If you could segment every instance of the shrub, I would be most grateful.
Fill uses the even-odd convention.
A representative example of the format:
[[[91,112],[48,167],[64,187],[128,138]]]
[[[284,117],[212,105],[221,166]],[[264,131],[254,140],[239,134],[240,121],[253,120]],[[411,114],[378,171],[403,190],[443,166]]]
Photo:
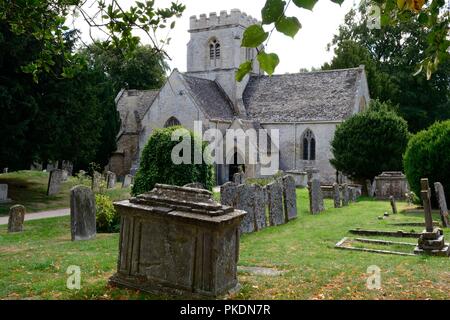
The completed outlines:
[[[362,181],[368,179],[372,180],[376,176],[385,171],[402,171],[403,167],[402,159],[410,136],[408,129],[407,122],[390,109],[388,105],[373,101],[371,106],[367,111],[357,114],[350,118],[338,127],[333,140],[331,144],[334,157],[331,162],[334,167],[352,179]]]
[[[163,129],[157,129],[150,138],[143,151],[141,159],[140,166],[135,178],[135,182],[132,189],[132,194],[136,195],[151,191],[157,183],[181,186],[191,183],[196,182],[202,183],[207,189],[212,190],[214,183],[214,175],[213,166],[205,163],[201,164],[182,164],[178,165],[174,164],[171,158],[173,148],[181,142],[182,138],[178,141],[172,141],[172,133],[178,129],[182,129],[182,127],[176,126]],[[191,144],[192,163],[194,163],[194,133],[189,131],[192,143]],[[206,144],[202,143],[202,150],[206,149]]]
[[[95,195],[96,201],[96,216],[97,232],[102,233],[114,233],[119,231],[120,227],[120,218],[117,213],[113,205],[112,200],[108,196],[100,194]]]
[[[411,188],[416,194],[420,196],[421,187],[419,182],[423,178],[428,178],[433,194],[434,192],[434,182],[442,182],[446,193],[447,202],[450,202],[450,121],[436,123],[427,130],[422,131],[413,136],[408,145],[404,158],[405,173],[408,179]]]

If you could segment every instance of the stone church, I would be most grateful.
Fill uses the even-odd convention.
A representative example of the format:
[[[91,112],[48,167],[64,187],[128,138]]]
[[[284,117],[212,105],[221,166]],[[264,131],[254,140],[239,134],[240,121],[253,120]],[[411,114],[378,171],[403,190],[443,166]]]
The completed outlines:
[[[166,84],[158,91],[122,90],[116,100],[117,108],[121,116],[122,127],[118,137],[118,150],[111,158],[109,169],[120,176],[135,172],[139,165],[139,156],[154,129],[177,125],[193,130],[194,121],[202,121],[204,129],[215,128],[224,133],[228,129],[278,129],[280,137],[280,171],[303,171],[313,168],[320,170],[320,177],[325,184],[335,182],[338,175],[330,163],[332,156],[330,144],[337,126],[352,115],[365,109],[370,99],[364,66],[351,69],[311,72],[267,76],[262,73],[257,63],[253,64],[253,72],[241,82],[236,82],[235,73],[241,63],[256,56],[256,50],[240,47],[244,29],[258,21],[236,9],[228,13],[224,11],[190,18],[190,39],[187,50],[187,72],[183,73],[175,69],[168,78]],[[217,185],[229,180],[238,169],[236,165],[216,165]],[[247,177],[260,177],[259,168],[253,165],[243,165]],[[234,158],[243,156],[235,153]]]

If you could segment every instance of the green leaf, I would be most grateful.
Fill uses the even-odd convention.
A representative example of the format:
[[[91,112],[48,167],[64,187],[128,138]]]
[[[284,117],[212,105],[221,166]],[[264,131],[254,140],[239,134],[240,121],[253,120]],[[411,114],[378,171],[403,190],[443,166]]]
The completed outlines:
[[[343,0],[331,0],[331,1],[340,5],[343,5],[341,4],[345,1]]]
[[[280,32],[284,34],[293,38],[294,38],[296,34],[297,34],[301,27],[301,25],[299,21],[296,17],[287,17],[283,16],[276,24],[276,29]]]
[[[244,33],[242,42],[241,46],[243,47],[256,48],[259,46],[268,38],[269,34],[268,32],[265,32],[261,25],[256,24],[247,28]]]
[[[251,72],[252,70],[252,61],[247,61],[240,65],[240,66],[236,73],[236,80],[239,82],[241,82],[245,76]]]
[[[265,5],[263,9],[262,10],[262,20],[263,24],[270,24],[278,21],[283,15],[286,2],[285,2],[281,0],[267,0]]]
[[[293,0],[294,4],[299,7],[302,8],[310,10],[312,10],[315,5],[316,4],[318,0]],[[331,0],[334,2],[336,1]],[[341,2],[342,4],[343,0]]]
[[[272,75],[274,72],[280,61],[278,55],[274,53],[268,54],[262,51],[258,54],[257,59],[259,61],[261,69],[265,71],[267,74]]]

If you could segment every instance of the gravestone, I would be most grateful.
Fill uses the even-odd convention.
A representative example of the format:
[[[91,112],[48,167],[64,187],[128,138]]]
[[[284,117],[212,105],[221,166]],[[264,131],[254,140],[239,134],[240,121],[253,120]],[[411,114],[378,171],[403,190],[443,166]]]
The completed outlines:
[[[232,182],[228,182],[223,185],[222,185],[220,189],[221,199],[221,204],[227,206],[234,207],[236,206],[237,196],[237,185]]]
[[[24,206],[20,205],[16,205],[10,208],[8,224],[8,232],[10,233],[21,232],[23,231],[24,217],[25,219],[26,210]]]
[[[398,213],[397,208],[396,201],[394,196],[390,196],[390,202],[392,209],[393,214],[397,214]]]
[[[445,228],[450,228],[450,224],[449,213],[447,205],[446,200],[444,189],[442,184],[438,182],[434,183],[436,195],[439,204],[441,220],[442,222],[442,226]]]
[[[366,185],[367,193],[368,197],[374,197],[374,193],[373,195],[374,190],[372,186],[372,184],[371,180],[366,180]]]
[[[428,179],[421,179],[421,198],[422,198],[425,216],[425,223],[426,229],[422,233],[418,241],[418,245],[415,249],[415,254],[425,254],[439,256],[450,257],[450,245],[446,243],[442,229],[435,228],[433,222],[431,202],[431,192]]]
[[[297,211],[296,188],[296,183],[294,177],[290,175],[287,175],[282,178],[283,188],[284,209],[286,217],[286,222],[297,218]]]
[[[393,196],[399,200],[405,200],[405,195],[409,190],[407,179],[405,175],[401,172],[383,172],[382,174],[376,177],[374,183],[376,186],[376,198],[379,200],[386,200]]]
[[[205,188],[202,183],[194,182],[196,183],[190,183],[184,186],[184,187],[198,189],[205,189]]]
[[[8,198],[8,185],[6,184],[0,184],[0,204],[8,203],[12,201],[12,200]]]
[[[101,184],[103,178],[102,174],[96,171],[94,171],[92,178],[92,189],[94,193],[96,193],[100,192]]]
[[[116,174],[112,172],[108,171],[106,174],[107,189],[113,189],[115,187],[116,183]]]
[[[335,183],[333,185],[334,202],[334,206],[335,208],[339,208],[341,207],[341,203],[340,188],[339,184]]]
[[[350,194],[349,193],[349,189],[348,184],[343,184],[342,187],[342,206],[344,207],[349,205],[349,198]]]
[[[4,168],[3,171],[4,174],[7,174],[9,170],[9,168]]]
[[[121,226],[117,272],[110,280],[110,284],[159,295],[163,294],[188,296],[194,298],[213,298],[220,297],[239,288],[237,276],[237,264],[239,257],[240,234],[238,230],[245,212],[215,203],[211,191],[162,185],[156,185],[154,190],[130,200],[114,203],[115,207],[122,220]]]
[[[124,178],[124,180],[122,184],[122,188],[127,188],[131,186],[133,180],[133,176],[129,175],[126,175]]]
[[[258,231],[262,230],[267,227],[266,214],[266,189],[258,185],[255,185],[254,194],[254,204],[255,220],[256,228]]]
[[[325,210],[324,206],[324,202],[323,193],[322,193],[320,180],[316,178],[313,178],[310,185],[309,195],[310,201],[310,213],[314,215],[318,214],[324,211]]]
[[[285,217],[283,210],[283,189],[281,184],[277,181],[275,181],[266,186],[268,202],[269,212],[269,221],[271,226],[276,226],[284,224],[286,222]]]
[[[239,173],[234,174],[233,179],[234,183],[239,185],[241,184],[245,184],[245,174],[243,172],[239,172]]]
[[[359,194],[360,192],[358,188],[354,187],[352,187],[352,202],[356,203],[358,198],[359,198]]]
[[[71,225],[71,231],[72,241],[90,240],[96,238],[96,209],[95,196],[93,192],[89,187],[83,186],[77,186],[72,188],[70,192]]]
[[[243,219],[240,225],[240,230],[241,234],[246,233],[251,233],[256,230],[255,225],[255,201],[254,197],[255,191],[255,185],[248,185],[242,184],[237,187],[237,202],[235,208],[241,210],[245,211],[247,213]]]
[[[349,203],[352,203],[354,200],[354,188],[349,186],[348,188],[349,196]]]
[[[69,161],[63,161],[62,164],[62,169],[66,171],[67,171],[68,176],[72,176],[73,174],[73,163]]]
[[[67,171],[63,169],[62,172],[62,181],[65,182],[68,180],[68,173]]]
[[[62,182],[63,182],[63,171],[59,169],[55,169],[50,172],[48,185],[47,194],[49,196],[57,195],[60,191]]]

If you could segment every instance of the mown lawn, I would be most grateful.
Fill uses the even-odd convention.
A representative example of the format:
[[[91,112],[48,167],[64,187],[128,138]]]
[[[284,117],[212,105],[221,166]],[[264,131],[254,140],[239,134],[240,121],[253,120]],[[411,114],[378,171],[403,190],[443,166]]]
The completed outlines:
[[[46,196],[49,173],[38,171],[20,171],[6,174],[0,174],[0,184],[8,184],[8,197],[14,201],[12,203],[0,204],[0,216],[8,214],[10,207],[16,204],[24,205],[29,213],[66,208],[70,206],[70,189],[81,182],[79,179],[72,177],[62,185],[60,194],[53,196]],[[127,199],[129,196],[130,189],[121,189],[118,183],[116,188],[106,192],[114,200]],[[89,180],[83,182],[89,185]]]
[[[258,233],[243,236],[241,242],[241,252],[239,265],[276,268],[287,272],[278,277],[256,276],[240,272],[239,280],[243,287],[235,299],[450,299],[450,259],[418,256],[408,257],[344,251],[333,248],[345,236],[352,237],[347,230],[359,227],[370,229],[421,231],[421,228],[393,226],[389,224],[400,222],[423,222],[422,216],[417,213],[399,214],[382,221],[376,218],[391,209],[389,203],[365,199],[344,209],[329,209],[316,217],[308,214],[307,194],[305,190],[298,190],[299,218],[283,226],[270,228]],[[69,217],[27,222],[24,234],[6,234],[6,226],[0,226],[0,298],[7,299],[27,298],[32,299],[148,299],[165,298],[109,287],[107,283],[109,277],[115,272],[118,252],[118,235],[99,235],[95,241],[71,243],[70,238],[70,228]],[[71,265],[81,266],[82,276],[81,291],[71,291],[66,288],[66,270]],[[381,269],[382,289],[373,291],[366,288],[367,268],[375,264]],[[415,243],[416,239],[392,239],[396,241]],[[401,202],[398,207],[403,210],[407,206]],[[332,208],[332,202],[327,200],[327,207]],[[447,240],[450,240],[450,232],[446,230]],[[440,221],[437,215],[434,220]]]

